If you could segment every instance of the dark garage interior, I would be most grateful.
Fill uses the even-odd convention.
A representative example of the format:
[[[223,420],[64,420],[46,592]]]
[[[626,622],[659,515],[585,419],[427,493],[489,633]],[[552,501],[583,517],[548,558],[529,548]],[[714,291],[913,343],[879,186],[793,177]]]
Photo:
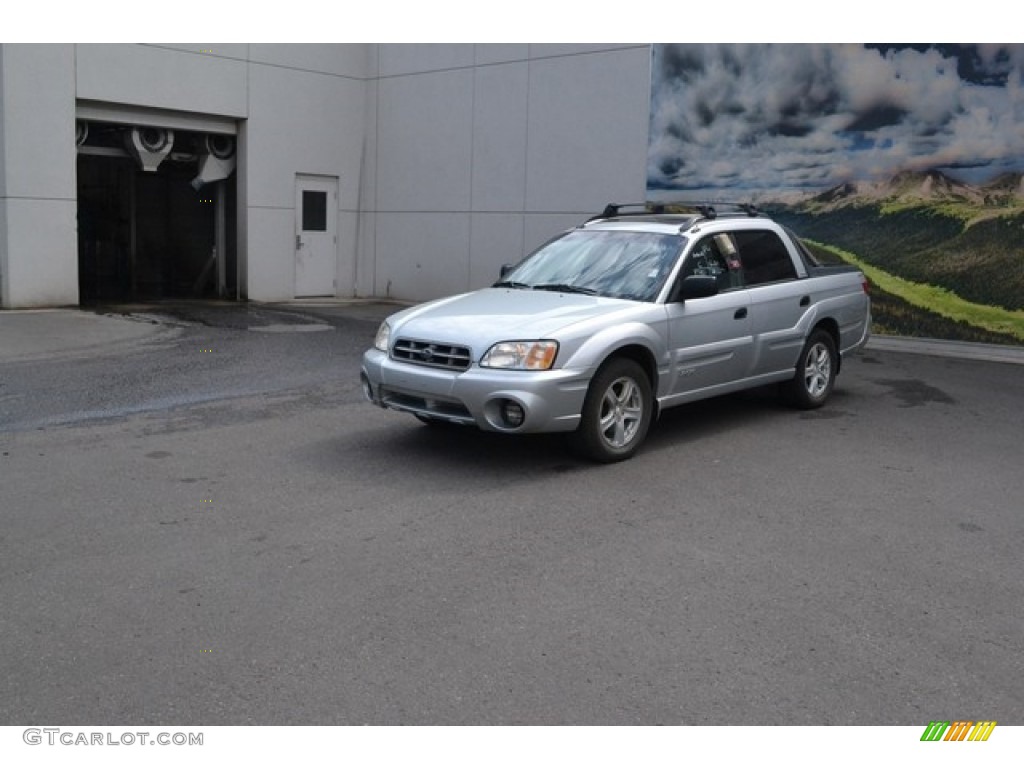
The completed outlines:
[[[79,290],[81,304],[162,299],[201,298],[236,298],[236,202],[233,137],[79,121],[77,159]],[[222,161],[217,171],[208,172],[210,153],[216,153],[212,163]],[[223,250],[222,264],[217,261],[218,243]]]

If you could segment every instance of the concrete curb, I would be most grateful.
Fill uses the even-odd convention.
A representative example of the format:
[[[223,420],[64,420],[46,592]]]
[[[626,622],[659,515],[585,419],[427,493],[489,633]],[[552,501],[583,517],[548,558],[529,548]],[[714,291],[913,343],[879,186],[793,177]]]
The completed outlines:
[[[956,359],[1006,363],[1024,365],[1024,347],[999,345],[921,338],[882,336],[872,336],[865,349],[872,350],[919,354]]]

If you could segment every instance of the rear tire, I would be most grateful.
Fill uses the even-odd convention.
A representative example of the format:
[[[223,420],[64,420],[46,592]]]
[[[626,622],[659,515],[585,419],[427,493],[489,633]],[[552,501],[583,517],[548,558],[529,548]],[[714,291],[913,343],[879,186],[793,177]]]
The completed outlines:
[[[788,395],[793,404],[802,409],[814,409],[824,405],[833,390],[838,366],[838,356],[833,338],[827,331],[819,329],[813,332],[805,344],[797,363],[794,377],[788,386]]]
[[[569,438],[574,450],[589,459],[603,463],[617,462],[631,458],[643,442],[650,426],[653,408],[652,389],[646,373],[640,365],[626,358],[614,358],[603,365],[592,380],[585,399],[579,428]]]

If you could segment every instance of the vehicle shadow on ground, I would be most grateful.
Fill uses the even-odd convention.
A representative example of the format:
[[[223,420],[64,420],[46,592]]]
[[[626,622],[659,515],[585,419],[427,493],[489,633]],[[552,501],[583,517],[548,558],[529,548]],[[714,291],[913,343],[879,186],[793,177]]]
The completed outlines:
[[[448,474],[455,472],[492,476],[510,473],[557,473],[598,470],[603,466],[573,454],[566,435],[557,434],[516,436],[485,432],[473,428],[453,425],[424,425],[409,417],[386,427],[365,430],[357,435],[323,441],[303,451],[303,458],[324,472],[335,473],[340,466],[366,465],[367,471],[379,471],[380,466],[401,466],[407,471]],[[818,419],[843,414],[842,409],[830,404],[817,412],[800,411],[784,402],[774,386],[683,405],[665,411],[653,425],[641,450],[631,461],[644,461],[644,455],[689,447],[711,436],[786,419],[801,418],[812,412]],[[836,404],[840,404],[843,396],[835,392]]]
[[[453,472],[476,474],[492,474],[495,470],[526,471],[565,471],[577,465],[586,466],[569,452],[564,436],[555,434],[512,436],[480,431],[476,428],[453,425],[425,425],[408,416],[395,414],[392,422],[386,426],[365,430],[354,436],[332,438],[309,446],[302,454],[325,472],[336,473],[339,467],[357,464],[379,474],[381,467],[402,467],[404,472],[419,475],[435,473],[449,475]]]
[[[816,410],[801,410],[787,400],[775,384],[687,404],[665,410],[651,428],[641,454],[669,450],[676,450],[698,444],[703,440],[737,430],[759,427],[763,428],[780,420],[840,418],[849,415],[842,407],[848,395],[838,390],[834,391],[826,405]]]

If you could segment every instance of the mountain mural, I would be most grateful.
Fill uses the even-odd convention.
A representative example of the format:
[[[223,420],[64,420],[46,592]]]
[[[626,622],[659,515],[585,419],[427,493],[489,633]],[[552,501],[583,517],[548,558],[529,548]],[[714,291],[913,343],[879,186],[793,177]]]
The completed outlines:
[[[1024,44],[666,44],[653,46],[646,199],[653,203],[700,199],[756,202],[820,250],[872,268],[880,281],[913,296],[913,309],[898,308],[896,299],[877,293],[877,304],[900,318],[878,327],[909,335],[930,335],[1024,344],[1024,102],[1018,85],[1024,81]],[[950,316],[950,304],[967,320],[950,324],[927,314]]]
[[[992,208],[1024,207],[1024,174],[1017,172],[1002,173],[989,182],[978,186],[959,181],[939,170],[932,169],[924,171],[902,171],[881,182],[847,181],[820,193],[810,193],[799,207],[809,211],[825,212],[848,206],[883,205],[921,206],[946,203],[965,205],[965,211],[973,209],[980,216]],[[762,196],[762,202],[772,202],[770,196]]]

